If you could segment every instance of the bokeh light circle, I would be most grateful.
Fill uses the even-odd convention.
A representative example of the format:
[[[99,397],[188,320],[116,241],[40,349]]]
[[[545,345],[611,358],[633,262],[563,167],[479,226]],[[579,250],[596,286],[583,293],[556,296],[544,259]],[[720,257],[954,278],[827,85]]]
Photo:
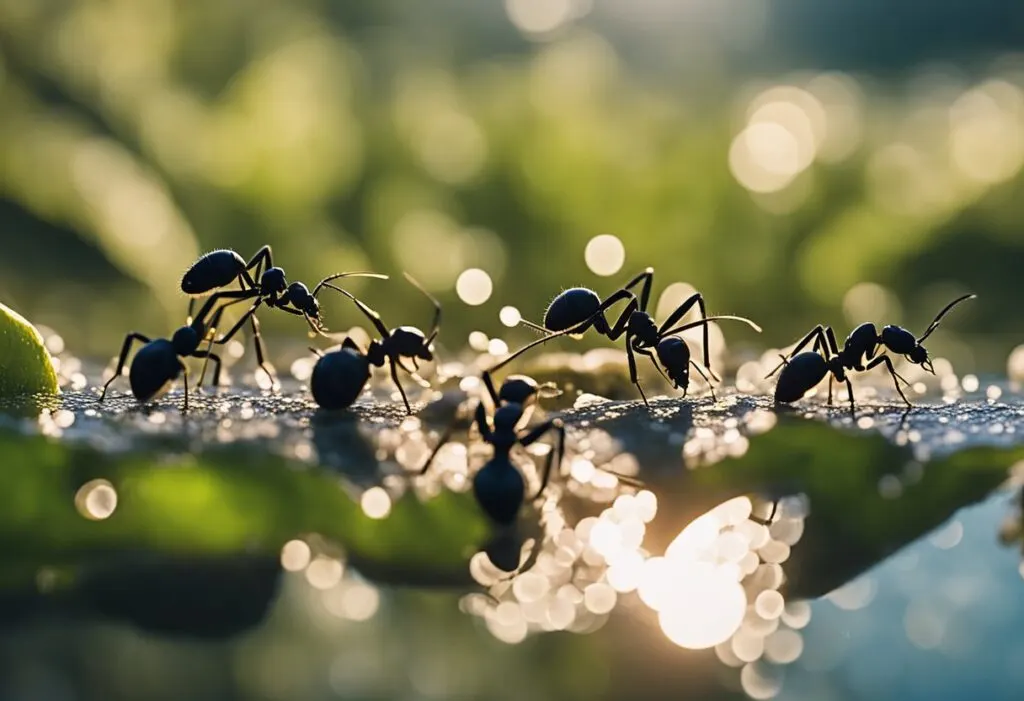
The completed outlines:
[[[625,262],[625,247],[618,237],[608,234],[602,234],[591,239],[586,246],[584,256],[587,267],[594,273],[601,276],[610,276],[620,271]]]
[[[484,270],[477,268],[469,268],[460,274],[456,282],[456,291],[460,299],[465,303],[472,306],[478,306],[483,304],[490,298],[493,291],[493,283],[489,274]]]

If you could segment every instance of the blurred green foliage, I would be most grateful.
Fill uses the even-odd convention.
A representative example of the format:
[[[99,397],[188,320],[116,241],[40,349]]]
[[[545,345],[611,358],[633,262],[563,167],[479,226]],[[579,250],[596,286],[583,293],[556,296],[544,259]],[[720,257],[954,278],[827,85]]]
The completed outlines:
[[[688,51],[666,49],[666,35],[646,53],[598,12],[533,41],[523,40],[498,3],[488,10],[451,0],[426,8],[399,2],[116,0],[0,1],[0,298],[62,333],[79,354],[112,355],[124,331],[165,334],[185,316],[179,274],[201,251],[230,246],[247,255],[266,242],[291,278],[310,282],[337,270],[411,271],[439,296],[448,309],[441,343],[456,351],[474,328],[524,341],[529,334],[501,328],[496,312],[509,303],[536,320],[554,293],[578,283],[606,292],[647,264],[657,268],[656,295],[670,282],[686,281],[705,293],[712,311],[745,314],[766,327],[758,344],[784,346],[820,320],[844,329],[867,318],[922,327],[947,299],[965,288],[980,294],[934,337],[932,348],[964,369],[1003,369],[1007,353],[1024,337],[1024,317],[1015,313],[1024,240],[1020,233],[1024,116],[1021,63],[983,56],[970,71],[935,68],[862,76],[781,73],[786,63],[766,54],[776,76],[758,76],[732,68],[714,32]],[[778,84],[800,87],[825,109],[808,159],[780,190],[754,195],[737,182],[729,158],[759,92]],[[351,285],[392,324],[428,324],[429,307],[399,279],[393,283],[355,282]],[[618,274],[602,279],[587,270],[582,253],[588,239],[611,232],[626,243],[626,264]],[[484,268],[494,280],[494,294],[480,307],[465,306],[454,293],[456,276],[468,267]],[[786,133],[763,146],[769,175],[792,166],[778,148],[807,149]],[[265,328],[304,347],[300,321],[265,313]],[[327,325],[344,330],[362,319],[341,301],[329,301]],[[746,331],[729,329],[729,338],[755,341]],[[865,281],[882,287],[850,289]]]

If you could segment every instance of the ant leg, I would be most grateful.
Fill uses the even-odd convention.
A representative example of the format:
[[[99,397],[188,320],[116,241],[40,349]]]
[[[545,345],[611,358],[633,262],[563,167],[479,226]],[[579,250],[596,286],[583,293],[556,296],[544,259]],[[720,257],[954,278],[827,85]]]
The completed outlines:
[[[263,370],[271,381],[272,386],[278,384],[272,367],[266,362],[265,355],[265,349],[260,331],[259,322],[254,314],[250,316],[251,327],[253,334],[253,340],[257,359],[258,367]]]
[[[178,357],[178,362],[182,371],[184,380],[183,382],[184,400],[183,407],[181,411],[183,415],[188,413],[189,407],[189,394],[188,389],[189,379],[189,375],[187,367],[183,361]]]
[[[557,446],[553,446],[547,457],[540,487],[533,499],[539,498],[546,488],[549,481],[551,470],[555,462],[555,457],[557,452],[557,467],[561,467],[564,454],[565,430],[564,425],[560,419],[552,419],[533,429],[525,436],[520,439],[520,444],[526,447],[537,441],[541,437],[553,429],[557,434],[556,440]]]
[[[239,319],[232,328],[218,339],[212,341],[213,344],[221,345],[227,343],[244,325],[255,313],[263,302],[263,298],[259,298]]]
[[[428,348],[435,339],[439,331],[442,313],[442,309],[439,301],[424,288],[409,273],[404,273],[405,278],[423,294],[434,306],[435,312],[431,327],[431,330],[427,337],[425,344]]]
[[[242,297],[240,298],[231,300],[218,307],[211,318],[210,322],[207,329],[207,336],[209,340],[206,351],[210,352],[215,342],[216,334],[216,330],[220,323],[222,315],[226,308],[234,304],[248,301],[249,297]],[[207,368],[207,361],[205,359],[201,369],[200,376],[194,387],[201,388]],[[219,386],[219,383],[215,381],[213,386]]]
[[[624,309],[612,327],[605,334],[609,340],[615,341],[627,330],[629,321],[633,313],[639,309],[639,303],[634,296]]]
[[[785,359],[790,359],[793,357],[809,343],[813,340],[818,344],[825,345],[825,327],[819,324],[810,332],[806,336],[800,340]],[[768,379],[781,369],[786,364],[784,360],[763,379]]]
[[[260,279],[263,271],[273,267],[271,245],[263,245],[247,263],[241,275],[251,287],[258,287],[256,280]],[[254,269],[254,274],[250,278],[248,271]]]
[[[654,271],[652,267],[647,267],[645,271],[638,275],[620,289],[631,291],[637,284],[643,283],[640,296],[640,311],[646,311],[649,303]]]
[[[445,430],[437,444],[431,452],[424,464],[420,469],[419,474],[425,475],[442,447],[449,441],[454,431],[458,419],[456,417]]]
[[[496,391],[489,371],[483,371],[482,376],[482,380],[495,407],[499,406],[500,401],[498,392]]]
[[[213,382],[214,386],[219,386],[221,373],[221,360],[219,355],[210,352],[208,351],[198,350],[193,353],[193,357],[204,358],[204,369],[206,365],[206,361],[213,361],[214,367]],[[201,379],[196,385],[198,388],[201,384]]]
[[[400,393],[408,414],[412,415],[413,413],[405,392],[399,380],[397,372],[398,365],[393,358],[390,367],[390,371],[391,377],[395,385],[398,389]]]
[[[852,384],[848,376],[845,380],[847,387],[850,404],[851,412],[855,414],[855,407],[854,392]]]
[[[829,375],[828,392],[828,406],[832,406],[833,400],[833,388],[834,376],[830,371]]]
[[[196,297],[190,297],[189,302],[186,323],[187,325],[191,325],[193,320],[194,305],[196,300]]]
[[[216,336],[216,329],[220,322],[224,309],[229,305],[225,304],[218,308],[211,319],[206,336],[208,343],[206,349],[207,355],[212,349],[213,345],[213,341]],[[201,386],[205,377],[208,361],[208,355],[202,365],[200,374],[196,384],[196,388],[201,390]],[[215,380],[213,384],[216,387],[219,383]],[[201,357],[196,354],[195,357]]]
[[[709,390],[712,397],[713,401],[717,401],[716,395],[715,395],[711,381],[701,368],[695,361],[691,360],[690,362],[694,368],[701,376],[709,386]],[[710,368],[708,368],[708,369],[710,373]]]
[[[661,375],[669,384],[673,384],[672,380],[668,377],[650,350],[645,348],[634,348],[635,352],[649,358],[654,366]]]
[[[136,332],[131,332],[125,337],[114,374],[104,385],[98,401],[102,402],[105,396],[107,389],[114,380],[121,376],[129,353],[132,345],[136,341],[143,343],[150,343],[151,339],[143,335]]]
[[[645,393],[640,383],[638,378],[636,362],[633,349],[632,349],[629,336],[627,334],[626,350],[631,382],[635,385],[640,393],[646,407],[649,407],[649,403]]]
[[[913,406],[911,402],[907,399],[900,386],[899,382],[901,379],[904,383],[909,384],[905,379],[900,376],[896,372],[888,355],[881,355],[866,366],[866,370],[870,370],[879,365],[884,364],[887,370],[893,378],[895,388],[897,392],[903,400],[909,406]]]
[[[627,289],[620,289],[601,302],[597,310],[585,321],[575,327],[573,333],[582,334],[592,325],[597,332],[615,340],[611,336],[612,331],[607,322],[604,312],[612,306],[623,300],[632,300],[632,303],[638,303],[634,294]],[[629,315],[624,312],[619,318],[617,324],[625,324]],[[621,334],[621,330],[615,337]]]
[[[250,289],[246,290],[233,290],[218,292],[208,297],[203,306],[190,325],[194,326],[198,324],[205,325],[205,319],[216,306],[219,301],[226,300],[244,300],[248,299],[259,298],[260,294],[258,289]]]

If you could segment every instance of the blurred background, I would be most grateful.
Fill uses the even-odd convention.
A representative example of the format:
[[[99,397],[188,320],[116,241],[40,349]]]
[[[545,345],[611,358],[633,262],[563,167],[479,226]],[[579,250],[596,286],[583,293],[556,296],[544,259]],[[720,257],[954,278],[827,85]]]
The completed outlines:
[[[181,273],[202,251],[230,246],[247,258],[266,242],[291,278],[311,283],[334,271],[364,269],[415,274],[449,309],[441,339],[449,350],[461,349],[474,329],[526,341],[529,332],[504,330],[498,314],[507,304],[538,320],[551,297],[565,286],[587,285],[606,295],[648,264],[657,270],[655,296],[676,281],[704,291],[712,311],[746,314],[766,327],[761,345],[787,344],[821,321],[844,333],[857,320],[903,323],[919,331],[946,301],[967,290],[981,299],[958,310],[931,347],[966,371],[1000,370],[1024,333],[1024,317],[1017,313],[1024,254],[1020,190],[1024,145],[1024,22],[1024,6],[1003,0],[917,2],[910,0],[463,0],[345,2],[319,0],[0,0],[0,297],[35,321],[57,329],[80,355],[112,356],[126,330],[163,335],[182,322],[186,303],[178,288]],[[429,308],[403,280],[351,284],[391,324],[429,325]],[[361,321],[350,306],[329,301],[327,325],[341,330]],[[299,322],[285,315],[263,314],[268,333],[301,336]]]

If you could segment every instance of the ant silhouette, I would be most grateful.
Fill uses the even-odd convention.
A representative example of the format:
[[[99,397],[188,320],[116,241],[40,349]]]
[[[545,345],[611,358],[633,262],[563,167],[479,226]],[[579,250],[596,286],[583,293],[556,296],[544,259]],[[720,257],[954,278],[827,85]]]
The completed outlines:
[[[545,387],[524,376],[512,376],[505,380],[500,391],[496,392],[489,371],[484,371],[482,378],[494,403],[493,417],[489,417],[483,402],[477,403],[474,415],[474,422],[483,440],[494,448],[492,457],[473,477],[473,491],[478,504],[497,525],[506,526],[514,523],[526,498],[526,481],[511,461],[511,451],[517,445],[527,447],[549,433],[555,433],[555,445],[546,457],[539,489],[530,500],[534,501],[542,495],[548,484],[553,467],[560,467],[564,456],[565,430],[563,422],[558,418],[549,419],[531,429],[519,429],[527,411],[543,394]],[[440,450],[450,440],[454,427],[454,422],[443,435],[420,470],[421,475],[426,474]],[[630,478],[611,472],[628,484],[637,484]]]
[[[330,283],[331,278],[326,278],[317,285],[317,289],[326,286],[350,298],[375,327],[382,339],[372,341],[364,354],[351,338],[346,338],[340,350],[320,355],[314,370],[315,379],[311,380],[314,397],[324,408],[343,408],[352,404],[369,378],[369,366],[383,367],[386,361],[390,361],[390,377],[400,393],[408,414],[414,413],[398,377],[397,370],[401,368],[422,385],[430,387],[417,373],[420,360],[429,361],[435,360],[432,345],[439,332],[442,312],[440,303],[406,272],[405,278],[434,304],[435,312],[430,332],[426,334],[416,327],[402,326],[389,330],[383,322],[379,314],[349,292]],[[410,369],[402,363],[402,358],[410,358],[414,369]],[[360,356],[363,361],[357,361],[352,355]],[[362,364],[365,360],[365,375]]]
[[[775,392],[775,402],[791,403],[799,399],[829,374],[828,406],[832,406],[832,385],[834,381],[845,382],[848,392],[851,411],[855,410],[853,387],[848,376],[849,371],[867,371],[883,364],[893,379],[896,391],[909,408],[913,406],[898,383],[910,384],[894,370],[891,359],[884,351],[904,356],[910,363],[919,365],[934,375],[934,369],[923,343],[939,325],[944,316],[963,301],[975,298],[975,294],[967,294],[952,301],[938,313],[921,337],[917,338],[907,329],[892,325],[884,326],[880,334],[873,323],[864,323],[853,329],[840,349],[832,327],[819,325],[800,340],[788,356],[781,356],[782,362],[764,378],[769,378],[781,369]],[[813,351],[799,352],[813,340]]]
[[[546,310],[543,326],[525,320],[520,322],[547,335],[519,350],[491,369],[496,370],[536,345],[546,342],[559,335],[581,335],[591,328],[614,342],[624,335],[631,382],[636,386],[645,404],[650,405],[638,378],[635,354],[649,357],[657,370],[677,389],[682,389],[685,395],[689,385],[689,370],[691,365],[711,387],[711,379],[721,381],[710,365],[708,321],[733,320],[744,322],[759,333],[762,328],[748,319],[732,315],[707,316],[703,295],[698,292],[683,301],[659,327],[648,311],[654,268],[648,268],[602,302],[595,291],[585,288],[573,288],[560,293]],[[692,360],[688,345],[674,334],[703,325],[703,366]],[[605,311],[622,300],[629,300],[626,307],[613,325],[609,325]],[[700,320],[674,327],[696,304],[699,310]],[[637,285],[642,285],[639,300],[632,291]]]
[[[221,370],[221,358],[208,350],[199,350],[199,345],[206,336],[207,330],[204,320],[217,301],[211,298],[191,322],[175,331],[170,340],[164,338],[152,339],[137,332],[128,333],[125,337],[114,374],[104,384],[98,402],[102,402],[110,385],[121,376],[132,346],[136,341],[146,344],[135,354],[129,369],[129,380],[132,393],[139,402],[145,403],[162,394],[181,374],[185,374],[183,413],[187,413],[189,404],[188,385],[188,371],[182,359],[190,356],[213,361],[215,365],[214,381],[218,383]]]
[[[189,304],[189,321],[197,298],[237,281],[241,289],[214,293],[207,299],[225,302],[218,312],[233,304],[254,300],[248,310],[244,312],[235,325],[218,339],[211,338],[207,351],[212,350],[212,344],[226,344],[248,320],[251,326],[258,365],[272,380],[274,376],[265,359],[265,350],[256,313],[260,306],[264,305],[291,314],[304,317],[313,332],[323,335],[326,330],[323,324],[317,294],[320,284],[312,293],[302,281],[288,284],[284,269],[273,265],[271,246],[265,245],[248,261],[231,249],[216,250],[205,254],[195,261],[184,274],[181,283],[181,290],[192,297]],[[329,276],[328,280],[344,277],[369,277],[388,280],[388,276],[370,272],[350,272]],[[220,316],[219,312],[211,321],[210,332],[214,337]],[[206,369],[205,361],[197,385],[201,385]]]
[[[310,389],[315,401],[324,409],[337,410],[350,407],[362,392],[371,375],[369,359],[350,337],[346,337],[340,349],[327,352],[311,347],[310,351],[318,357],[310,378]]]

